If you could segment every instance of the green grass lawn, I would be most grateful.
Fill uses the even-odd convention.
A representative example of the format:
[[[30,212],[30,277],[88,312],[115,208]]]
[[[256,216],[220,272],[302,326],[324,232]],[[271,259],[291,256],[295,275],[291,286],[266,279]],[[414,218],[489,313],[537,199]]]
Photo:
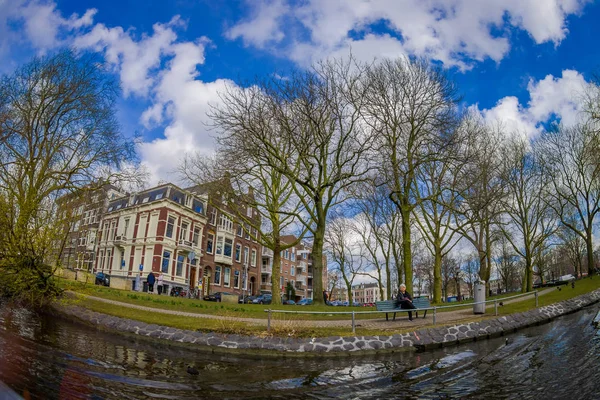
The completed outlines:
[[[201,300],[176,297],[152,295],[124,290],[115,289],[68,280],[60,279],[60,286],[64,289],[79,293],[116,301],[161,309],[181,311],[203,314],[224,315],[246,318],[253,318],[268,319],[265,309],[299,311],[339,312],[366,311],[374,311],[375,307],[337,307],[313,305],[307,306],[283,305],[235,304],[223,302],[219,303]],[[326,320],[339,319],[350,319],[351,315],[327,314],[312,315],[304,314],[295,314],[294,318],[303,320],[316,319]],[[357,314],[356,319],[362,319],[377,318],[379,314]]]
[[[309,315],[305,314],[289,314],[273,313],[273,331],[268,335],[265,327],[221,319],[189,318],[173,315],[155,313],[123,307],[119,307],[89,298],[64,298],[65,303],[83,306],[91,310],[115,316],[184,329],[228,333],[304,337],[327,336],[351,336],[350,315],[328,314]],[[339,311],[366,311],[374,308],[354,307],[250,305],[208,302],[199,300],[142,294],[133,292],[114,289],[61,279],[60,285],[65,289],[80,293],[117,301],[168,310],[173,310],[232,317],[253,318],[268,318],[264,310],[268,308],[281,310],[334,312]],[[570,286],[563,286],[539,297],[539,307],[575,297],[600,288],[600,276],[592,279],[586,278],[576,282],[574,290]],[[348,319],[348,326],[329,328],[308,328],[294,324],[294,320],[309,320],[341,320]],[[498,315],[504,315],[525,311],[535,308],[534,297],[523,301],[510,304],[498,308]],[[357,326],[356,335],[385,335],[410,331],[415,328],[365,329]],[[485,316],[477,316],[460,322],[477,321],[493,317],[493,310],[488,310]],[[383,314],[356,314],[357,319],[383,318]],[[511,293],[491,298],[500,299],[515,295]],[[452,311],[462,308],[443,309],[443,311]],[[462,302],[466,308],[471,301]],[[428,328],[434,325],[427,325],[419,328]],[[458,303],[448,303],[454,305]]]

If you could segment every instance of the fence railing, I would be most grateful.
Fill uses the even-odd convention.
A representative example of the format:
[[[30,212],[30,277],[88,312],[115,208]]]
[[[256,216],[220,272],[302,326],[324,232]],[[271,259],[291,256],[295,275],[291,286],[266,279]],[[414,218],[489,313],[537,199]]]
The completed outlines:
[[[351,315],[352,331],[354,334],[356,331],[356,314],[375,314],[390,313],[390,311],[379,311],[375,310],[363,311],[309,311],[282,310],[266,309],[263,311],[268,313],[267,330],[269,333],[271,329],[271,321],[273,313],[282,314],[309,314],[318,315],[322,314],[331,315]],[[481,302],[465,303],[453,305],[426,307],[428,308],[418,308],[417,311],[433,310],[433,325],[436,325],[436,315],[437,310],[454,308],[469,307],[480,304],[489,304],[494,303],[495,316],[498,316],[498,303],[517,298],[529,296],[533,295],[535,298],[535,307],[539,307],[538,292],[537,290],[532,292],[524,293],[512,296],[483,301]],[[409,312],[414,312],[416,309],[399,309],[393,311],[394,313]]]

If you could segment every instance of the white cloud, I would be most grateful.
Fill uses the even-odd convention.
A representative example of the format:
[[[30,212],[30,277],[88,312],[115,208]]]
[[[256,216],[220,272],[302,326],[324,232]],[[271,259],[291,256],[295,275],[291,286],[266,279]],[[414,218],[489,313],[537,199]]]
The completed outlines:
[[[518,132],[523,133],[530,137],[541,131],[540,123],[546,122],[551,118],[557,118],[567,125],[572,125],[582,119],[583,94],[588,84],[579,72],[572,70],[563,70],[560,78],[548,75],[540,81],[530,80],[528,90],[530,99],[526,106],[520,104],[517,98],[513,96],[507,96],[498,101],[494,107],[479,111],[486,122],[491,123],[501,122],[507,132]]]
[[[287,14],[290,10],[283,0],[267,0],[259,3],[253,10],[252,14],[247,20],[240,22],[226,32],[226,36],[230,39],[242,38],[245,44],[262,48],[269,43],[278,43],[285,37],[280,26],[281,23],[280,18]],[[252,1],[248,1],[249,5],[256,4]]]
[[[13,1],[5,0],[0,0],[0,50],[6,51],[9,46],[25,41],[32,46],[38,53],[44,53],[49,50],[68,44],[65,36],[93,24],[93,17],[97,13],[97,9],[89,9],[81,16],[73,14],[68,18],[63,17],[55,2],[39,0],[17,0]],[[23,28],[16,30],[10,27],[15,25]]]
[[[560,117],[564,124],[570,125],[574,124],[581,118],[582,96],[587,84],[584,78],[579,72],[572,70],[563,70],[561,78],[556,78],[552,75],[548,75],[542,80],[538,82],[530,81],[528,87],[531,99],[528,105],[528,110],[534,120],[541,121],[545,121],[554,116]]]
[[[108,28],[103,24],[98,24],[89,32],[74,39],[74,45],[79,48],[104,52],[107,61],[113,65],[120,74],[121,82],[125,95],[134,94],[141,96],[147,96],[154,82],[150,75],[155,74],[162,57],[171,54],[173,45],[177,38],[174,28],[181,25],[180,17],[174,17],[168,24],[157,23],[153,25],[153,35],[143,34],[139,40],[136,39],[132,30],[126,31],[121,27]]]
[[[507,31],[513,27],[526,31],[537,44],[551,42],[558,45],[568,32],[566,21],[567,16],[581,12],[587,0],[488,0],[484,1],[462,0],[408,0],[400,2],[393,0],[309,0],[296,6],[288,6],[281,1],[262,0],[250,3],[254,5],[251,15],[227,31],[226,36],[231,39],[242,38],[245,44],[260,47],[270,44],[273,52],[289,57],[302,64],[313,62],[315,58],[331,55],[351,45],[353,49],[374,42],[379,36],[387,49],[431,58],[465,69],[469,68],[472,61],[479,61],[488,58],[498,62],[506,55],[510,48]],[[400,38],[372,33],[371,25],[381,21]],[[351,33],[362,33],[363,38],[353,38]],[[391,45],[390,41],[397,41],[396,45]],[[368,56],[374,51],[363,53]]]

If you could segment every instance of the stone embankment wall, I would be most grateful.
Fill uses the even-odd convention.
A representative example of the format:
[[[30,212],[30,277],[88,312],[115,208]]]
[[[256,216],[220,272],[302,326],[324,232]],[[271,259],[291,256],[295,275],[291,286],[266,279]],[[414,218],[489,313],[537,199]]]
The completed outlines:
[[[559,316],[577,311],[600,300],[600,289],[575,298],[521,313],[480,321],[436,328],[421,329],[410,333],[381,336],[333,337],[305,339],[301,338],[260,337],[197,332],[150,324],[94,312],[78,306],[58,306],[60,312],[98,327],[143,336],[212,348],[212,350],[255,351],[298,353],[308,355],[312,353],[330,353],[334,355],[349,354],[353,352],[365,352],[392,351],[406,349],[426,349],[493,337],[513,332],[520,329],[549,321]]]

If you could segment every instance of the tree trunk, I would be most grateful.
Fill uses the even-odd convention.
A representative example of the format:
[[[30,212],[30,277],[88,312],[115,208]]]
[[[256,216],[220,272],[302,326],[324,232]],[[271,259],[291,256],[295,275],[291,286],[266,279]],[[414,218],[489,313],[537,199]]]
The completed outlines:
[[[442,258],[441,251],[438,246],[434,246],[435,253],[434,256],[434,261],[433,272],[434,276],[433,289],[433,303],[440,303],[442,300],[442,274],[441,276]]]
[[[594,274],[595,270],[595,266],[593,252],[593,244],[592,240],[593,238],[591,225],[590,223],[590,227],[586,232],[586,241],[587,259],[588,275],[590,276]]]
[[[411,247],[412,243],[411,240],[410,217],[411,212],[403,208],[401,212],[402,240],[403,258],[404,285],[406,285],[406,289],[409,293],[413,293],[413,283],[412,258]]]
[[[314,233],[312,253],[313,259],[313,303],[315,304],[324,305],[324,300],[322,295],[323,291],[323,270],[325,266],[323,264],[323,249],[325,233],[325,218],[319,220]]]
[[[272,295],[272,303],[277,305],[281,304],[280,273],[281,257],[281,252],[279,242],[279,235],[274,236],[275,244],[273,247],[273,262],[271,275]]]
[[[391,284],[392,284],[391,279],[391,272],[390,268],[389,259],[387,259],[385,264],[386,272],[386,281],[387,299],[389,299],[392,293]],[[385,300],[383,291],[379,294],[381,294],[381,300]]]

